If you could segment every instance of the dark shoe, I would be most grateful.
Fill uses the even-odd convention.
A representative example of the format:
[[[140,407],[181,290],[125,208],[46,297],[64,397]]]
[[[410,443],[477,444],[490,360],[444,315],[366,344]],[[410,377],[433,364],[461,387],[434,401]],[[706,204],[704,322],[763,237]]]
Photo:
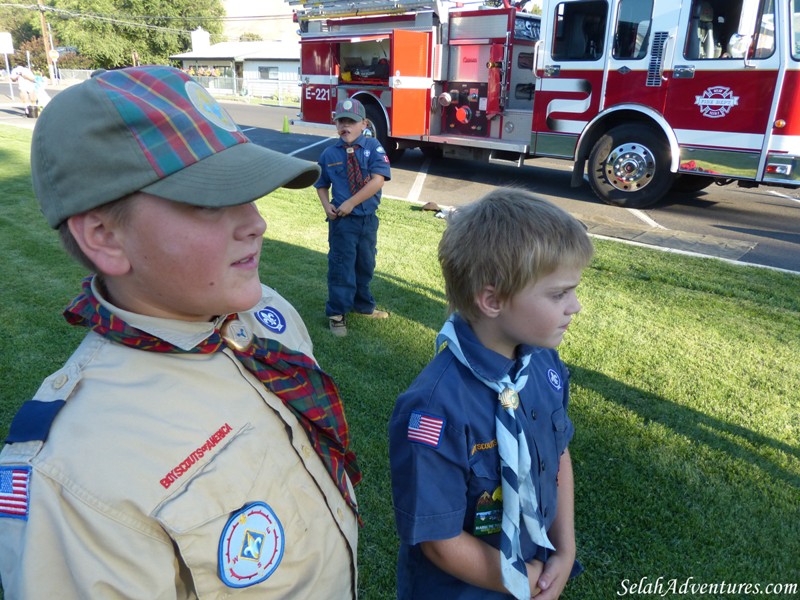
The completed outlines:
[[[329,328],[332,334],[337,337],[343,337],[347,335],[347,331],[346,320],[343,315],[336,315],[329,317]]]

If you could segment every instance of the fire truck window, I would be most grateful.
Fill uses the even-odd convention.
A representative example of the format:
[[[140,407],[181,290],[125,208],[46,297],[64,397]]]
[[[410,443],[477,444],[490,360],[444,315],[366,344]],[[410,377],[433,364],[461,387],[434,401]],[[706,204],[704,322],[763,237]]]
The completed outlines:
[[[762,7],[761,13],[753,46],[754,47],[753,56],[754,59],[760,59],[767,58],[772,55],[775,49],[775,27],[774,0],[767,0]]]
[[[792,57],[797,60],[800,60],[800,0],[792,0],[791,7],[791,11],[792,17],[790,25],[791,29],[791,39],[793,40],[792,47]]]
[[[649,43],[649,35],[653,4],[653,0],[621,0],[619,7],[619,13],[615,31],[613,53],[615,59],[640,59],[646,56]]]
[[[603,1],[588,1],[567,4],[563,3],[558,5],[556,11],[555,33],[552,50],[553,58],[557,60],[597,60],[602,56],[604,49],[604,41],[606,37],[607,9],[607,3]]]
[[[717,40],[715,29],[716,20],[715,11],[712,3],[706,0],[695,0],[692,5],[688,30],[685,55],[687,59],[711,59],[720,57],[722,53],[721,45]],[[718,17],[724,22],[724,17]]]
[[[750,59],[764,59],[772,55],[775,49],[774,0],[762,0],[759,4],[757,16],[748,13],[755,8],[753,4],[739,0],[694,0],[691,10],[684,55],[689,60],[724,59],[741,59],[746,56]],[[756,22],[755,31],[744,33],[740,30],[740,24]]]

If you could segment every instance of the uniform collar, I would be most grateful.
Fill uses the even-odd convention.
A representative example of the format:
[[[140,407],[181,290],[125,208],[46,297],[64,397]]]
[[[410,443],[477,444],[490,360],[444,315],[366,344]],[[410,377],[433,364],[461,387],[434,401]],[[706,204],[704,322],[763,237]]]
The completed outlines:
[[[365,147],[365,143],[366,135],[362,134],[351,144],[347,144],[339,137],[336,145],[343,148],[348,146],[357,145],[363,148]]]
[[[510,359],[496,352],[485,347],[480,341],[467,321],[458,314],[454,315],[454,327],[464,356],[475,371],[483,378],[492,381],[500,381],[503,376],[516,371],[518,368],[516,359]],[[542,348],[522,344],[518,349],[517,355],[534,354],[541,352]]]
[[[92,290],[101,305],[122,319],[132,327],[159,338],[183,350],[190,350],[208,338],[228,315],[222,315],[211,321],[186,321],[153,317],[127,311],[114,305],[106,299],[103,293],[102,285],[98,285],[98,279],[95,275],[91,282]]]

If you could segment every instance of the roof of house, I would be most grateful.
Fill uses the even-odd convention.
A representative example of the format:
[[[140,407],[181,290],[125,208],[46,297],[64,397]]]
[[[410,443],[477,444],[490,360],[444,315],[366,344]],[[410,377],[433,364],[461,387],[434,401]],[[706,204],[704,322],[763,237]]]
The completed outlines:
[[[271,41],[224,42],[212,45],[207,48],[171,55],[170,58],[176,60],[209,59],[242,61],[247,60],[300,60],[300,46],[299,41],[291,43]]]

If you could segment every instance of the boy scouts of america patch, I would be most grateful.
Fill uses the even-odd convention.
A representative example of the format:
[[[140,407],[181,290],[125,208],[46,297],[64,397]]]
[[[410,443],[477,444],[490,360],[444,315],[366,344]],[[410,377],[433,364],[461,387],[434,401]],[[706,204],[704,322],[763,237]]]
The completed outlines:
[[[282,525],[269,505],[262,502],[256,502],[246,506],[232,515],[223,530],[219,545],[219,577],[228,587],[239,588],[248,587],[264,581],[276,570],[282,559],[285,545],[285,539]]]
[[[234,132],[239,129],[229,114],[223,109],[212,95],[207,90],[197,83],[193,81],[187,81],[185,85],[186,93],[192,104],[205,118],[219,127],[230,132]]]

